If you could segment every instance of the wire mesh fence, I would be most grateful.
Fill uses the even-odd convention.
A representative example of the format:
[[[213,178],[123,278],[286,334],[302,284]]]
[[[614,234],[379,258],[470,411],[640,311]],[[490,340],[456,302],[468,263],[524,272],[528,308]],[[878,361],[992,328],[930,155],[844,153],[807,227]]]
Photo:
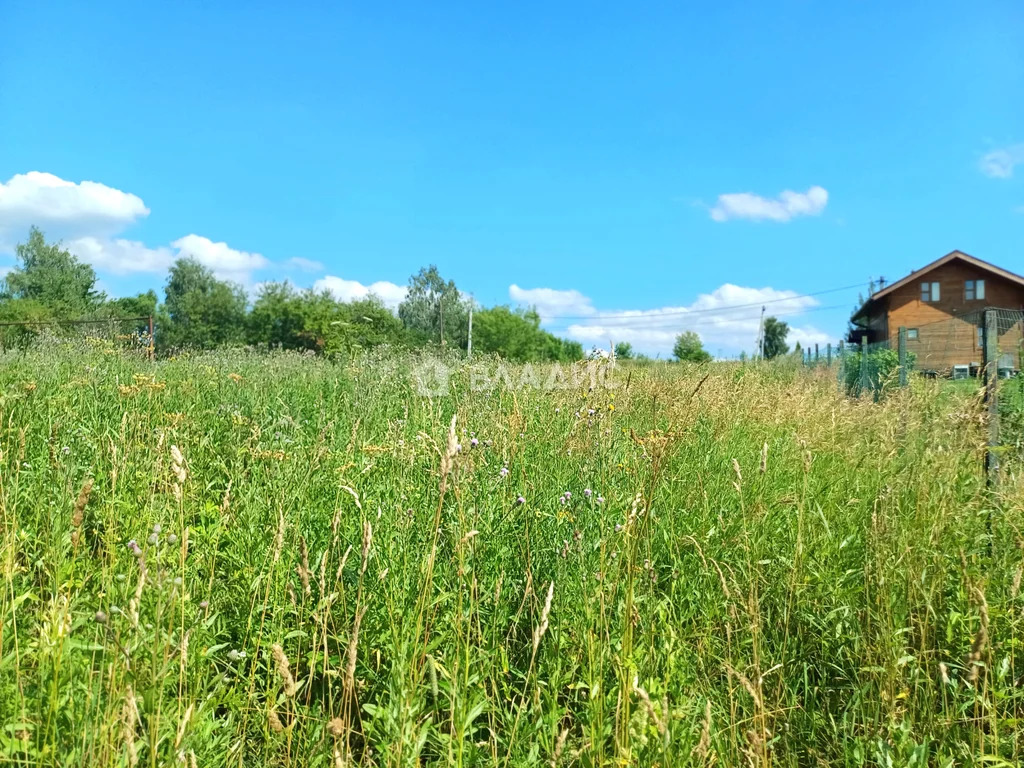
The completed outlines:
[[[52,320],[0,322],[0,352],[23,350],[49,343],[67,344],[78,343],[153,356],[153,319],[149,316],[120,318],[95,318],[68,320]]]
[[[887,337],[873,343],[845,344],[836,351],[838,384],[851,397],[871,396],[877,399],[891,389],[908,385],[915,375],[949,381],[949,387],[975,393],[982,392],[989,424],[989,453],[987,461],[990,471],[997,474],[1000,457],[1024,458],[1024,329],[1024,310],[988,309],[948,317],[942,320],[914,327],[889,328]]]

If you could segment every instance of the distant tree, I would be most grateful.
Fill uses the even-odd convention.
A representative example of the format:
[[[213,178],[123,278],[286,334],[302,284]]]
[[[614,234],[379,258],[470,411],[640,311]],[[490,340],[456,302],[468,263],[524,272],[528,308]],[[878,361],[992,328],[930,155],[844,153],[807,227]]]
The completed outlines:
[[[631,344],[627,342],[620,342],[615,345],[614,350],[615,357],[621,359],[628,360],[634,358],[634,353]]]
[[[786,341],[789,331],[789,327],[787,323],[780,321],[774,317],[769,317],[765,319],[764,332],[763,352],[766,359],[771,359],[786,353],[789,349]]]
[[[32,312],[39,315],[40,310],[56,319],[80,318],[99,308],[104,299],[103,294],[96,290],[96,273],[90,265],[79,262],[77,258],[58,244],[47,243],[43,234],[38,228],[32,226],[27,242],[16,246],[17,265],[8,273],[0,285],[0,300],[19,302],[30,301],[32,305],[20,303],[8,308],[8,312],[16,311],[18,307],[33,307]]]
[[[165,301],[157,329],[157,343],[162,347],[187,347],[208,349],[226,344],[242,342],[245,334],[246,308],[246,297],[240,286],[216,279],[211,270],[192,258],[181,258],[172,265],[165,288]]]
[[[468,309],[453,281],[444,281],[435,265],[429,265],[410,277],[408,291],[405,300],[399,305],[398,316],[413,337],[423,343],[440,343],[442,336],[441,330],[443,321],[443,339],[446,346],[465,348],[468,337]]]
[[[739,357],[740,362],[744,363],[747,361],[748,357],[746,352],[745,351],[741,351]]]
[[[479,310],[474,314],[474,349],[497,354],[507,359],[522,362],[549,361],[571,361],[581,359],[583,355],[582,345],[576,342],[565,341],[540,328],[540,317],[535,309],[511,309],[505,305]]]
[[[687,361],[700,363],[710,361],[713,357],[704,349],[699,335],[693,331],[685,331],[677,336],[673,350],[674,357],[679,361]]]

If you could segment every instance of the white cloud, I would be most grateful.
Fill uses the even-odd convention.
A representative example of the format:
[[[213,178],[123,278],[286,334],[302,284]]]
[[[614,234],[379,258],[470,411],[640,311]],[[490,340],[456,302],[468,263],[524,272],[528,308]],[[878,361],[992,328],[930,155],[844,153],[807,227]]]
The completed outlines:
[[[296,268],[304,272],[322,272],[325,268],[324,264],[318,261],[299,257],[293,257],[287,260],[286,265]]]
[[[203,236],[189,234],[166,246],[151,248],[141,242],[118,238],[83,237],[68,241],[65,245],[70,251],[99,270],[118,275],[147,273],[164,274],[178,258],[192,257],[208,268],[220,279],[233,281],[248,287],[252,284],[254,272],[271,266],[271,262],[261,255],[232,248],[223,242],[214,242]]]
[[[979,169],[983,174],[992,178],[1008,178],[1012,177],[1015,165],[1024,163],[1024,142],[993,150],[982,156],[979,162]]]
[[[717,203],[710,211],[711,219],[721,222],[737,219],[745,219],[755,221],[767,220],[785,222],[797,217],[819,215],[827,205],[828,193],[822,186],[812,186],[805,194],[785,189],[777,198],[771,199],[751,193],[733,193],[719,195]]]
[[[11,177],[6,183],[0,182],[0,245],[6,245],[11,238],[18,239],[24,236],[30,226],[37,225],[52,239],[67,237],[115,233],[149,214],[149,210],[138,196],[93,181],[71,182],[49,173],[33,171]]]
[[[231,248],[224,242],[214,242],[204,236],[190,234],[173,242],[172,246],[178,249],[178,257],[192,257],[209,268],[220,278],[248,285],[251,280],[252,272],[266,268],[271,264],[265,257],[258,253],[252,253]]]
[[[86,236],[66,242],[65,247],[79,258],[98,269],[119,275],[138,273],[157,273],[166,271],[174,260],[174,253],[167,247],[150,248],[141,242],[122,239],[111,239]]]
[[[562,290],[547,288],[524,289],[513,283],[509,288],[509,296],[515,303],[535,307],[542,319],[567,315],[579,316],[590,315],[595,312],[590,299],[576,290]]]
[[[768,313],[790,323],[789,344],[824,344],[837,340],[811,326],[794,325],[792,319],[818,306],[818,301],[812,297],[801,296],[793,291],[724,284],[711,293],[701,294],[692,304],[645,310],[596,311],[590,299],[577,292],[562,291],[557,293],[573,293],[579,297],[569,313],[549,313],[547,327],[589,345],[604,347],[617,342],[630,342],[638,351],[665,356],[670,354],[676,335],[690,329],[700,335],[707,349],[713,353],[735,354],[754,347],[763,306],[768,306]],[[557,317],[571,315],[586,315],[585,319],[573,319],[559,324]],[[589,308],[587,312],[578,312],[579,307]]]
[[[357,281],[347,280],[337,276],[329,275],[316,281],[313,286],[314,290],[319,291],[328,290],[337,300],[346,302],[365,298],[372,294],[380,299],[385,305],[393,310],[404,300],[408,288],[386,281],[378,281],[367,286]]]

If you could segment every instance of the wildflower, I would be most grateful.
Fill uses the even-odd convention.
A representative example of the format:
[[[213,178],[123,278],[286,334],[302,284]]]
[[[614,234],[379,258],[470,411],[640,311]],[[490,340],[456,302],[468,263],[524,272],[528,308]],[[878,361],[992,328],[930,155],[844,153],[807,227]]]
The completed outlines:
[[[30,463],[27,462],[23,462],[21,466],[25,469],[30,469],[32,468]]]
[[[209,602],[206,600],[204,600],[199,603],[199,608],[205,611],[209,606]]]
[[[169,544],[173,545],[177,543],[178,539],[177,535],[173,533],[168,536],[167,540]]]
[[[591,409],[593,408],[589,409],[588,410],[588,416],[593,416],[595,413],[595,409]]]
[[[472,448],[476,448],[479,444],[479,442],[477,438],[473,437],[470,441],[470,447]]]
[[[584,496],[589,499],[591,497],[592,493],[591,489],[587,488],[583,491]]]
[[[68,455],[69,454],[71,450],[69,446],[62,446],[61,451],[64,455]]]
[[[609,412],[613,412],[615,409],[614,404],[609,403],[607,407]]]
[[[175,577],[173,581],[173,583],[176,587],[180,587],[182,585],[183,581],[181,577]]]
[[[596,497],[596,504],[600,505],[604,503],[604,497],[600,495]]]
[[[516,503],[517,505],[521,505],[525,503],[525,498],[521,495],[517,497]]]
[[[502,478],[506,477],[509,473],[509,472],[508,468],[503,466],[500,471],[499,473]]]
[[[107,614],[102,611],[96,611],[94,618],[95,622],[102,625],[107,623],[108,619]]]
[[[621,523],[617,523],[614,528],[616,533],[621,532],[623,528],[623,526]]]
[[[246,654],[244,650],[240,651],[233,648],[227,655],[228,659],[233,662],[244,660],[246,658]]]
[[[152,530],[154,534],[158,534],[162,532],[162,527],[159,523],[155,523],[157,524],[154,524]]]
[[[158,534],[154,533],[149,536],[147,540],[150,545],[157,545],[159,540]]]
[[[567,501],[571,499],[571,493],[570,491],[567,491],[564,493],[564,497]]]

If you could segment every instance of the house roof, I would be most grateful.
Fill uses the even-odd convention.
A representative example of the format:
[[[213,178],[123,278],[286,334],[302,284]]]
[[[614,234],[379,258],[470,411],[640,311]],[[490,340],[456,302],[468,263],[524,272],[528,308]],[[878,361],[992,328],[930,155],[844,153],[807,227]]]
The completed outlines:
[[[1024,277],[1008,271],[958,250],[954,250],[920,269],[913,271],[905,277],[872,294],[854,314],[850,321],[855,321],[864,315],[872,305],[889,294],[941,266],[958,260],[1024,287]]]

